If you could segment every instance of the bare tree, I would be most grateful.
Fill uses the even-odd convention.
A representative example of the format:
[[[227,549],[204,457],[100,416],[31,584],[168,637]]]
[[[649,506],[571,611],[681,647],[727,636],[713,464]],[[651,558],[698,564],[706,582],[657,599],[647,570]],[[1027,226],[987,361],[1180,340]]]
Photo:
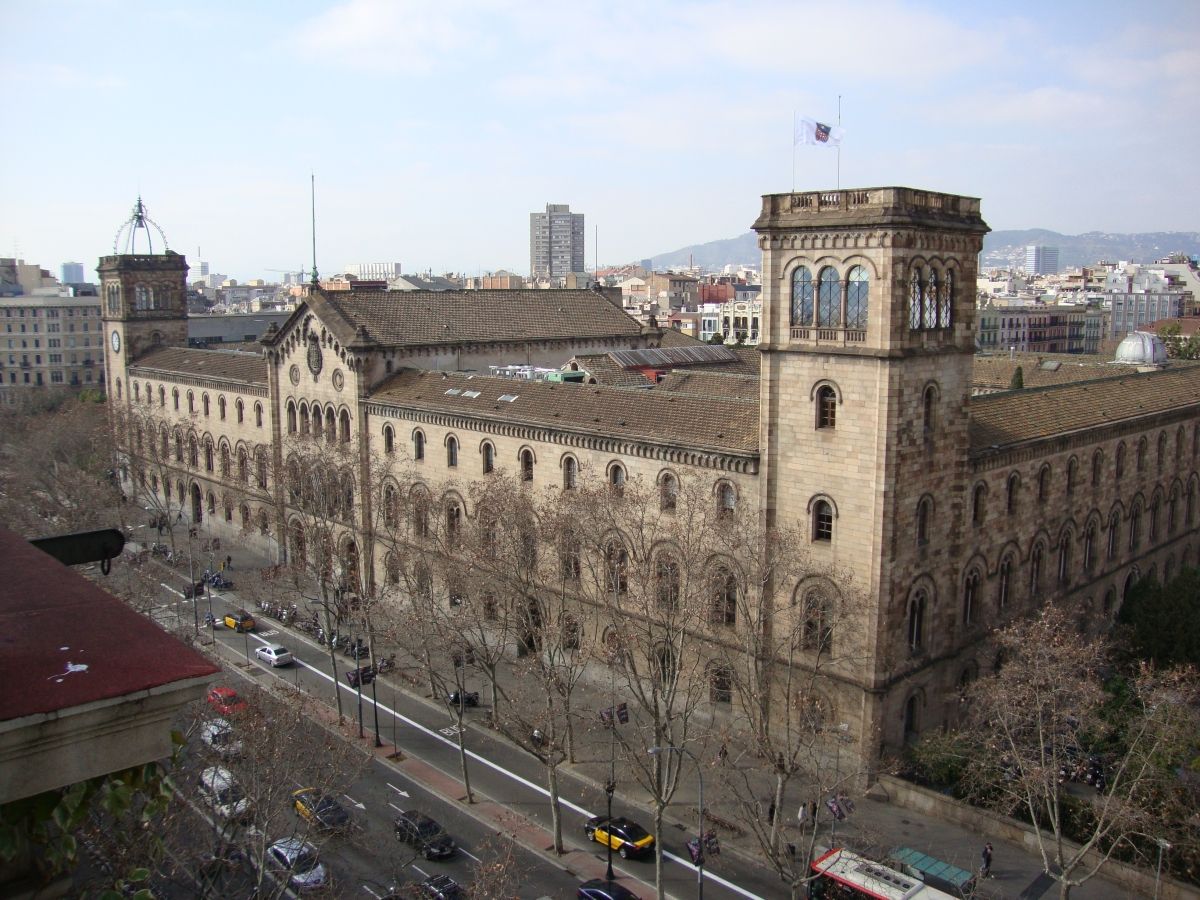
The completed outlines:
[[[1033,618],[1013,624],[994,635],[1003,664],[998,673],[975,681],[965,694],[967,714],[959,745],[967,755],[967,783],[976,799],[1011,814],[1018,814],[1035,824],[1034,838],[1045,872],[1059,883],[1061,898],[1093,877],[1119,848],[1138,849],[1160,834],[1169,811],[1163,800],[1179,794],[1180,784],[1176,768],[1195,753],[1196,734],[1200,734],[1200,682],[1193,670],[1158,672],[1144,667],[1123,680],[1116,695],[1105,690],[1103,679],[1114,674],[1109,667],[1110,648],[1104,640],[1082,636],[1067,615],[1057,607],[1047,607]],[[1071,784],[1071,771],[1094,756],[1105,781],[1100,791]]]

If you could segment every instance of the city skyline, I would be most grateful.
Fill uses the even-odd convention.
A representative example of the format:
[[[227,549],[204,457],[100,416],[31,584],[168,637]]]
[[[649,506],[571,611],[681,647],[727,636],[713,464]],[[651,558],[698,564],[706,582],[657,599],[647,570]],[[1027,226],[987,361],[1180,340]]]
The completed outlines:
[[[74,129],[18,132],[0,153],[0,256],[19,256],[55,271],[61,262],[103,256],[139,192],[175,250],[240,280],[311,264],[309,175],[316,174],[317,263],[326,275],[355,260],[403,259],[406,271],[524,271],[528,265],[528,211],[559,201],[588,214],[587,265],[601,264],[620,263],[746,232],[765,192],[879,185],[906,184],[982,197],[984,218],[993,229],[1041,227],[1066,233],[1192,230],[1200,188],[1189,167],[1200,97],[1200,12],[1191,3],[1163,1],[1140,6],[1138,22],[1119,4],[1015,2],[992,11],[940,3],[865,2],[835,11],[810,5],[657,3],[636,11],[586,3],[548,10],[517,2],[233,4],[17,3],[0,11],[7,32],[20,37],[0,67],[14,122],[72,121]],[[841,95],[842,149],[792,145],[793,114],[836,123]]]

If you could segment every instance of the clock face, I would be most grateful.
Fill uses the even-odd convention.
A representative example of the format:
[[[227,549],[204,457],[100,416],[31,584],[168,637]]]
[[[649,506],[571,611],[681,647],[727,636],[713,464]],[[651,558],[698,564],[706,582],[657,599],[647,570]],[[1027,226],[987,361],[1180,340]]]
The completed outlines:
[[[119,352],[121,344],[121,338],[118,331],[114,330],[111,334],[111,345],[114,353]]]

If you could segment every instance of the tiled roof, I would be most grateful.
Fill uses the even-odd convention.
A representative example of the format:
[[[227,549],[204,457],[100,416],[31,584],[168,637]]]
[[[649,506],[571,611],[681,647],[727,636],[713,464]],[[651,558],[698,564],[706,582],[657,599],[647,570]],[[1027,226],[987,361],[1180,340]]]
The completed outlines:
[[[1188,366],[1049,387],[1006,392],[972,397],[969,402],[971,452],[978,452],[1081,430],[1192,406],[1200,408],[1200,366]]]
[[[1047,386],[1116,377],[1128,371],[1125,367],[1112,363],[1112,355],[1050,354],[1035,354],[1029,353],[1012,356],[974,356],[972,384],[975,389],[985,391],[1008,390],[1017,367],[1021,366],[1023,383],[1026,388]],[[1182,366],[1197,364],[1187,361],[1176,361]]]
[[[636,369],[628,369],[617,363],[608,353],[602,354],[585,354],[574,357],[572,362],[577,363],[579,368],[595,378],[599,384],[624,387],[649,387],[652,382]]]
[[[700,340],[674,328],[668,327],[664,327],[660,345],[665,348],[691,346],[695,346],[704,344]]]
[[[320,318],[336,331],[345,345],[356,337],[356,328],[364,326],[366,339],[385,346],[458,344],[468,342],[524,342],[548,339],[622,337],[641,335],[642,325],[601,295],[588,290],[489,290],[316,292],[307,301]]]
[[[654,390],[672,393],[745,400],[758,402],[760,394],[760,381],[757,375],[737,374],[726,374],[720,371],[697,371],[693,369],[674,370],[655,386]]]
[[[147,369],[176,374],[243,382],[258,385],[266,385],[268,381],[268,362],[261,353],[248,353],[226,350],[207,350],[184,348],[165,348],[152,351],[134,362],[130,372]]]
[[[660,392],[623,390],[603,386],[545,382],[530,382],[405,368],[372,393],[371,402],[413,409],[468,416],[511,423],[707,450],[754,454],[758,451],[758,403]],[[477,398],[466,394],[479,391]]]

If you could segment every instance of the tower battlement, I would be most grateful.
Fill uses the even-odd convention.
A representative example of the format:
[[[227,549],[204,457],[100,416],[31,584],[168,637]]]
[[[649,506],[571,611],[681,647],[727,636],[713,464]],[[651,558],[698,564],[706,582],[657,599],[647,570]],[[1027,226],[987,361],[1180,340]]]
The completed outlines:
[[[858,226],[869,227],[906,224],[988,231],[980,215],[980,202],[977,198],[902,187],[876,187],[844,190],[773,194],[763,195],[762,211],[752,227],[757,231],[776,229],[832,228]]]

